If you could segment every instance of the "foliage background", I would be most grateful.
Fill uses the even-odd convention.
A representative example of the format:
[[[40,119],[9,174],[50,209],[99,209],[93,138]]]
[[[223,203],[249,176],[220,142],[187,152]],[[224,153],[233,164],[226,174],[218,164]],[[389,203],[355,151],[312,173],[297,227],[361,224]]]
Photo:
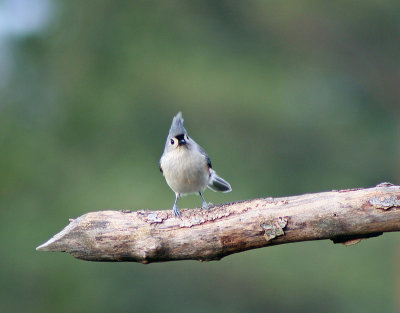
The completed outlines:
[[[36,253],[35,248],[67,224],[69,219],[91,211],[109,209],[172,209],[173,196],[157,167],[172,116],[181,110],[190,135],[207,150],[218,173],[232,184],[233,192],[228,194],[205,193],[206,199],[214,203],[268,196],[273,197],[356,187],[369,187],[384,181],[399,183],[399,157],[400,5],[398,1],[243,1],[120,1],[2,0],[0,4],[0,228],[2,247],[0,262],[0,312],[392,312],[396,311],[400,285],[399,273],[398,234],[386,234],[351,247],[335,246],[329,241],[303,243],[256,250],[230,256],[219,262],[201,263],[193,261],[146,265],[125,263],[91,263],[76,260],[66,254]],[[201,205],[199,197],[186,197],[180,202],[181,208]]]

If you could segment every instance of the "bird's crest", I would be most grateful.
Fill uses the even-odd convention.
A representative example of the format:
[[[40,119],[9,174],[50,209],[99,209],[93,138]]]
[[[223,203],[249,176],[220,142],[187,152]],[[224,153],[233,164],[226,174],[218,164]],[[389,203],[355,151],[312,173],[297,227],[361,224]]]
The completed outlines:
[[[169,133],[168,137],[171,138],[175,137],[179,135],[185,134],[187,133],[184,127],[183,126],[183,121],[182,114],[180,111],[173,119]]]

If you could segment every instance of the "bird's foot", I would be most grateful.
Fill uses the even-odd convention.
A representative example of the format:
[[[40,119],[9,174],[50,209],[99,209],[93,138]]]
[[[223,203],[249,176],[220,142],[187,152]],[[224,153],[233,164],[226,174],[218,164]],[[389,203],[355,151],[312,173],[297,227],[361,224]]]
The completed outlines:
[[[181,217],[181,214],[179,209],[177,205],[174,205],[173,208],[174,215],[179,218]]]
[[[202,209],[208,209],[212,206],[214,205],[211,203],[212,202],[208,203],[204,201],[202,204]]]

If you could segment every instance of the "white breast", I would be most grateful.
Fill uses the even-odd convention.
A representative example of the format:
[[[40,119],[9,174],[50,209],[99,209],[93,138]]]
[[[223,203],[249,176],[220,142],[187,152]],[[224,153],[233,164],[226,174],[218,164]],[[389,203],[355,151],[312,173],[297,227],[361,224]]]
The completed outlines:
[[[206,157],[198,151],[195,151],[186,147],[180,147],[163,155],[160,161],[163,172],[167,183],[174,192],[184,194],[199,192],[203,191],[207,186],[209,179],[209,172]]]

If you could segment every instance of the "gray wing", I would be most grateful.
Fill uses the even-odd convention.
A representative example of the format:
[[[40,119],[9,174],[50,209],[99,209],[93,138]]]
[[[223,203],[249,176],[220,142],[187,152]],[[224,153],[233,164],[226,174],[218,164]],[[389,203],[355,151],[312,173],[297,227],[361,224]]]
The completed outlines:
[[[209,166],[210,177],[208,185],[208,189],[209,188],[214,191],[229,192],[232,190],[232,189],[229,183],[225,180],[218,176],[214,170],[213,171],[211,161],[208,155],[202,147],[198,145],[199,151],[206,157],[208,168]]]
[[[200,153],[204,155],[206,158],[207,164],[209,168],[213,168],[212,167],[211,161],[208,155],[204,149],[199,145],[196,143],[199,149]]]

